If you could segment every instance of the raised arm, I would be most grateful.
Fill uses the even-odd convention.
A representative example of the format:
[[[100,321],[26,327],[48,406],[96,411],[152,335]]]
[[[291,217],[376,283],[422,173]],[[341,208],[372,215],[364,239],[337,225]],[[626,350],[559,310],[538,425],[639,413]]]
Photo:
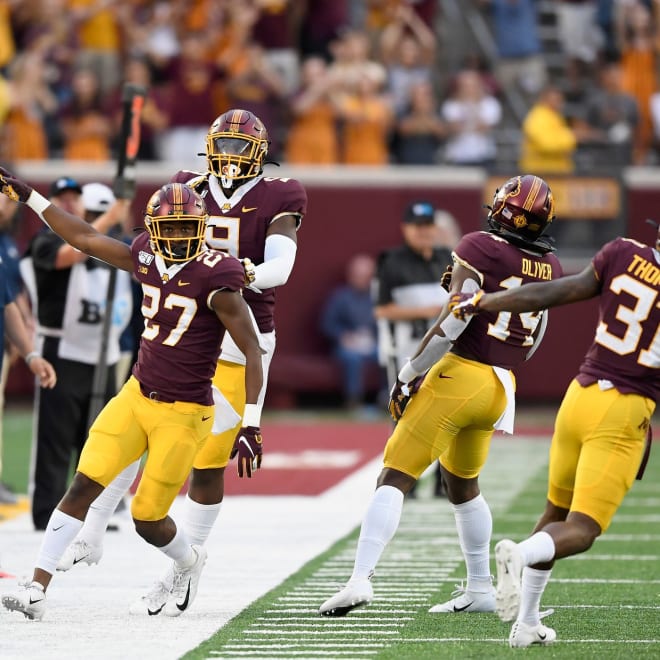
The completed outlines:
[[[506,311],[515,312],[537,311],[584,300],[597,296],[600,292],[600,283],[591,264],[579,273],[550,281],[526,284],[522,286],[492,293],[485,293],[481,290],[473,294],[455,293],[450,297],[449,308],[454,316],[461,319],[483,311],[494,312]]]
[[[27,184],[5,169],[0,167],[0,191],[11,199],[22,202],[32,209],[50,228],[72,246],[85,253],[123,270],[133,272],[133,263],[129,246],[122,242],[99,233],[96,229],[82,219],[68,213],[54,206],[45,198]]]

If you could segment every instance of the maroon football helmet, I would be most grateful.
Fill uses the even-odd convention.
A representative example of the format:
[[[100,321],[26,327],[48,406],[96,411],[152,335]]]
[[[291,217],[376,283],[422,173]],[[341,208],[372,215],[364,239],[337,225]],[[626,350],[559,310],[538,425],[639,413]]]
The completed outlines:
[[[554,219],[554,201],[552,193],[546,182],[539,177],[532,175],[522,175],[511,178],[500,188],[496,190],[488,218],[488,223],[493,231],[508,237],[518,238],[527,243],[535,243]]]
[[[144,222],[150,236],[152,249],[167,261],[180,262],[188,261],[198,256],[204,250],[204,238],[208,216],[205,203],[201,196],[189,186],[179,183],[168,183],[153,194],[147,203]],[[176,223],[182,223],[177,228]]]
[[[261,174],[270,143],[267,131],[262,121],[249,111],[238,109],[231,109],[215,119],[209,130],[206,142],[207,160],[210,171],[221,180],[222,188],[232,189]]]

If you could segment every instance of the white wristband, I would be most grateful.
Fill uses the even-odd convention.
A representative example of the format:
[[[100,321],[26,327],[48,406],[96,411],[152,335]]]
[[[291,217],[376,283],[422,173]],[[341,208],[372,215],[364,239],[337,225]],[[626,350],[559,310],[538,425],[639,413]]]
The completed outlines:
[[[30,208],[36,213],[43,219],[43,213],[47,207],[51,205],[51,202],[42,195],[33,189],[30,195],[25,203]]]
[[[398,380],[404,383],[408,383],[421,374],[416,371],[409,360],[401,369],[398,375]]]
[[[32,351],[32,352],[28,353],[24,358],[25,363],[29,366],[32,360],[36,358],[41,357],[38,351]]]
[[[261,406],[257,404],[246,404],[244,410],[242,425],[244,427],[252,426],[253,427],[260,427]]]

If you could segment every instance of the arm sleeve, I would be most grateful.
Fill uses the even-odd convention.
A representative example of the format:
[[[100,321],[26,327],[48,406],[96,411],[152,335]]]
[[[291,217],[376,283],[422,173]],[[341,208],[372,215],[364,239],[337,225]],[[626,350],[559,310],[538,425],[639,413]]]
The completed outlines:
[[[281,234],[272,234],[266,238],[264,252],[264,262],[255,267],[255,279],[250,288],[255,288],[261,290],[282,285],[286,283],[292,271],[297,251],[297,245],[293,240]]]

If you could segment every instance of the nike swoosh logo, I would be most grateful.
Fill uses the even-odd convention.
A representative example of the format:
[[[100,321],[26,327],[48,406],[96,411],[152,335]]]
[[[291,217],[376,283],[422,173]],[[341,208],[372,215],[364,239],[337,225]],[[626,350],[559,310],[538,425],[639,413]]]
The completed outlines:
[[[243,206],[242,208],[242,212],[245,213],[256,210],[259,207],[247,207]]]
[[[153,610],[153,611],[150,609],[147,610],[149,616],[152,616],[157,615],[162,611],[163,607],[162,605],[161,607],[156,610]]]
[[[441,372],[439,375],[438,373],[438,378],[441,379],[450,379],[453,377],[443,375]]]
[[[250,445],[244,437],[242,437],[239,439],[239,443],[243,443],[247,448],[251,454],[253,457],[254,455],[254,453],[251,448]]]
[[[33,604],[40,602],[44,600],[43,598],[39,598],[35,600],[32,599],[30,595],[29,602],[30,605]]]
[[[190,581],[189,579],[186,595],[184,601],[180,605],[177,601],[176,605],[177,607],[180,611],[185,611],[187,608],[189,600],[190,590]]]
[[[464,611],[468,608],[473,604],[473,601],[460,608],[455,605],[453,607],[454,612],[460,612]]]
[[[57,531],[64,527],[64,524],[61,525],[57,527],[52,527],[51,530],[53,531]]]
[[[189,282],[178,281],[178,286],[183,287],[183,286],[187,286],[191,283]]]
[[[211,418],[210,417],[210,416],[203,416],[202,419],[202,421],[206,421]]]
[[[73,565],[75,565],[80,562],[85,560],[86,559],[90,556],[89,553],[82,557],[75,559],[74,558]]]
[[[547,636],[544,632],[542,635],[539,631],[539,633],[537,633],[540,640],[545,640]]]

